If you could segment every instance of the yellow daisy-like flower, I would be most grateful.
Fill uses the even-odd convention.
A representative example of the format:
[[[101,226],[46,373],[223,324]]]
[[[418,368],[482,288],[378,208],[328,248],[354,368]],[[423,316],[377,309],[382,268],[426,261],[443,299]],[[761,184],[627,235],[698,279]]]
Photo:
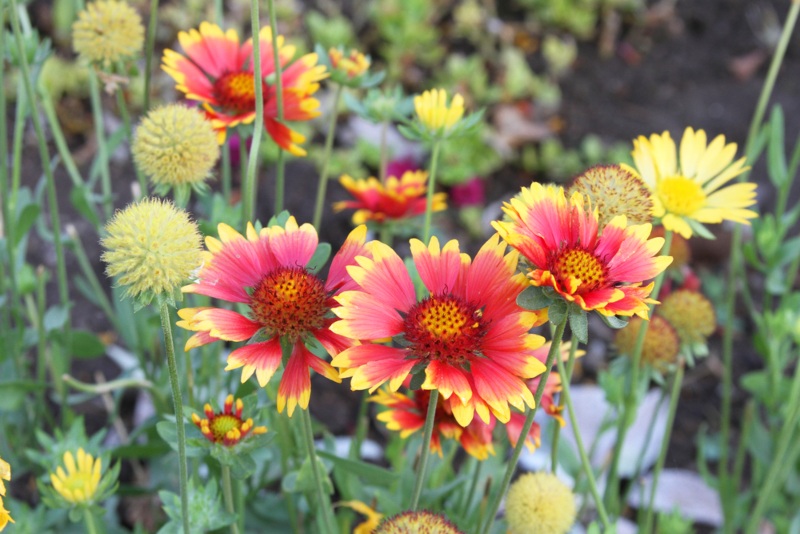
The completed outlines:
[[[597,209],[600,228],[604,227],[615,217],[619,215],[625,215],[629,224],[642,224],[651,222],[653,203],[649,190],[642,179],[617,165],[595,165],[576,177],[567,194],[569,197],[576,191],[582,193],[587,200],[587,207],[593,207]]]
[[[11,517],[9,511],[5,509],[3,502],[3,498],[6,494],[5,481],[11,481],[11,468],[9,464],[0,457],[0,531],[4,530],[4,529],[9,522],[14,524],[14,521]]]
[[[756,185],[752,183],[738,183],[724,187],[726,183],[747,170],[744,157],[734,161],[737,148],[736,143],[726,143],[724,136],[719,135],[708,144],[705,131],[688,128],[684,131],[679,150],[668,132],[651,135],[649,139],[641,135],[634,143],[632,155],[636,169],[623,165],[627,170],[638,173],[652,192],[654,201],[653,216],[660,218],[664,227],[686,238],[690,238],[697,230],[697,223],[719,223],[725,220],[748,224],[750,219],[757,217],[757,213],[749,209],[756,202]]]
[[[510,534],[565,534],[571,527],[575,521],[577,511],[572,491],[555,475],[545,472],[523,474],[512,484],[508,492],[506,504],[506,516]]]
[[[112,0],[101,0],[90,4],[78,14],[78,19],[73,25],[73,48],[82,58],[94,63],[102,63],[105,68],[118,61],[129,59],[142,52],[144,41],[144,27],[139,14],[127,2]]]
[[[87,504],[93,501],[101,478],[102,462],[100,458],[95,459],[80,447],[75,455],[70,451],[64,452],[63,459],[65,470],[60,465],[54,473],[50,472],[51,482],[53,487],[59,495],[71,504]]]
[[[459,94],[455,94],[449,104],[447,92],[443,89],[432,89],[414,97],[414,103],[416,114],[420,122],[433,133],[452,128],[462,117],[464,113],[464,98]]]
[[[126,296],[135,297],[144,296],[147,303],[155,295],[170,294],[188,279],[192,271],[202,264],[201,237],[196,224],[191,220],[187,212],[176,207],[170,202],[152,198],[146,198],[118,212],[106,226],[107,236],[100,241],[105,250],[101,258],[108,264],[107,275],[118,278],[119,285],[127,286]]]

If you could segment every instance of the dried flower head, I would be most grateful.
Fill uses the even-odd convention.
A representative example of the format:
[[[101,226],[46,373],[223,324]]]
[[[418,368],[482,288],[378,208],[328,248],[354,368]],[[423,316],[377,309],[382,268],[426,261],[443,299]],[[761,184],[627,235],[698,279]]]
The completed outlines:
[[[169,202],[151,198],[146,198],[118,212],[106,226],[107,236],[100,241],[105,250],[101,258],[108,264],[107,275],[118,278],[119,285],[127,286],[126,296],[142,299],[143,304],[149,303],[155,295],[166,294],[169,298],[202,262],[201,239],[197,226],[189,217],[188,213]]]
[[[597,165],[588,169],[577,177],[568,192],[568,196],[577,191],[586,196],[591,206],[597,209],[600,228],[602,228],[615,217],[619,215],[626,215],[629,224],[642,224],[651,222],[653,203],[650,192],[642,179],[616,165]]]
[[[675,329],[664,317],[654,314],[650,320],[645,337],[641,355],[642,363],[648,363],[658,370],[665,371],[669,365],[676,362],[680,349],[680,339]],[[620,353],[629,355],[633,354],[642,320],[638,317],[634,317],[627,326],[617,331],[615,341],[617,348]]]
[[[565,534],[572,526],[576,517],[576,508],[573,493],[555,474],[544,472],[522,474],[511,486],[507,494],[506,515],[510,534]]]
[[[162,194],[172,187],[201,186],[218,159],[220,152],[216,133],[212,125],[201,111],[178,104],[172,104],[151,110],[137,128],[132,147],[133,158],[137,165],[152,181],[156,187],[156,191]]]
[[[228,395],[225,401],[223,411],[216,414],[208,402],[204,407],[205,419],[201,419],[198,415],[192,413],[192,421],[200,430],[207,439],[213,443],[220,443],[229,447],[238,443],[249,434],[264,434],[268,429],[264,426],[255,427],[252,418],[242,419],[244,405],[241,399],[234,400],[233,395]]]
[[[449,103],[447,92],[443,89],[432,89],[414,97],[414,103],[416,114],[421,123],[432,132],[437,132],[450,129],[461,119],[464,113],[464,98],[459,94],[455,94]]]
[[[703,344],[716,328],[716,315],[712,304],[705,296],[698,292],[686,289],[682,289],[673,292],[663,298],[661,305],[657,308],[656,313],[668,321],[676,331],[682,343],[689,344]]]
[[[455,527],[445,516],[427,511],[405,511],[384,520],[375,531],[375,534],[463,534],[460,530]]]
[[[132,58],[142,52],[144,41],[144,28],[140,16],[127,2],[114,0],[100,0],[89,4],[78,15],[78,19],[73,25],[73,49],[83,58],[92,63],[101,63],[105,68],[116,62]]]

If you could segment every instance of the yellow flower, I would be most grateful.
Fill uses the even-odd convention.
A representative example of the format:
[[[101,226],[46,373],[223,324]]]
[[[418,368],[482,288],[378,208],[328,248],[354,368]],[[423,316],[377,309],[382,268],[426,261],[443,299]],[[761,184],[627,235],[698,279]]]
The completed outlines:
[[[648,363],[661,372],[666,371],[669,366],[677,361],[680,348],[680,338],[674,327],[662,315],[653,315],[647,328],[641,355],[641,363]],[[635,347],[638,334],[642,324],[642,320],[635,316],[627,326],[617,331],[615,341],[618,351],[622,354],[632,355]]]
[[[342,51],[336,48],[329,49],[329,58],[332,68],[343,71],[350,78],[355,78],[362,75],[369,69],[371,62],[369,58],[362,53],[355,49],[351,50],[348,56],[345,57]]]
[[[55,473],[50,472],[51,482],[53,487],[59,495],[71,504],[85,504],[93,502],[101,477],[102,463],[100,458],[95,459],[80,447],[77,452],[77,459],[70,450],[64,453],[63,460],[66,471],[59,465]]]
[[[587,206],[597,209],[600,228],[604,227],[615,217],[619,215],[625,215],[629,224],[643,224],[652,222],[652,214],[653,202],[648,188],[640,178],[616,165],[597,165],[588,169],[578,176],[568,191],[567,196],[571,196],[576,191],[582,193],[591,203]]]
[[[560,480],[554,474],[543,472],[523,474],[512,484],[508,492],[506,504],[506,515],[510,534],[565,534],[572,526],[576,517],[576,507],[572,491]]]
[[[660,306],[656,309],[656,313],[660,315],[670,323],[677,333],[682,343],[691,344],[698,344],[705,343],[707,339],[714,331],[716,327],[716,316],[712,303],[700,292],[685,289],[675,291],[664,297]]]
[[[90,4],[78,14],[78,19],[73,25],[73,49],[83,58],[91,62],[102,63],[106,68],[113,63],[131,58],[142,52],[144,41],[144,28],[139,14],[124,1],[110,0],[101,0]]]
[[[447,92],[443,89],[432,89],[414,97],[414,103],[416,114],[420,122],[432,132],[437,132],[452,128],[462,117],[464,113],[464,98],[459,94],[455,94],[449,104]]]
[[[5,509],[3,502],[3,498],[6,494],[6,490],[4,481],[11,481],[11,468],[9,464],[0,457],[0,531],[4,530],[4,529],[9,522],[14,524],[14,521],[11,517],[9,511]]]
[[[381,522],[375,532],[377,534],[448,534],[464,534],[459,530],[443,515],[434,513],[427,511],[407,511],[395,515]]]
[[[143,296],[146,304],[157,294],[170,294],[182,285],[202,263],[201,238],[196,224],[190,220],[188,213],[169,202],[151,198],[146,198],[116,213],[114,217],[106,226],[107,236],[100,241],[105,250],[101,258],[108,264],[107,275],[114,277],[119,276],[119,284],[127,287],[126,296],[135,297]]]
[[[366,520],[354,527],[352,534],[372,534],[378,526],[383,517],[384,516],[363,502],[355,500],[344,501],[339,504],[349,507],[358,513],[366,517]]]
[[[167,189],[171,187],[202,184],[209,175],[220,154],[216,133],[212,125],[201,111],[178,104],[171,104],[150,111],[137,128],[132,147],[133,157],[137,165],[152,181],[155,186]]]
[[[725,143],[725,136],[719,135],[708,145],[705,131],[686,128],[678,151],[669,133],[653,134],[648,138],[641,136],[635,140],[632,155],[636,169],[623,165],[628,170],[639,174],[653,194],[654,205],[653,216],[660,218],[664,227],[686,238],[690,237],[701,228],[698,223],[721,223],[724,219],[749,225],[749,219],[757,217],[757,213],[747,208],[755,205],[756,185],[752,183],[738,183],[725,187],[721,187],[748,169],[745,165],[745,157],[733,162],[738,146],[734,143]]]

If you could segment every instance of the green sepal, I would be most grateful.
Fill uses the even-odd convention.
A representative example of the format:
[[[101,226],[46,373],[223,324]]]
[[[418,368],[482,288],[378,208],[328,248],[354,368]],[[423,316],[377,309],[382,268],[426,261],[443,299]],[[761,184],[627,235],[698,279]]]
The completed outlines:
[[[584,344],[588,343],[588,315],[586,311],[574,305],[569,307],[569,325],[573,338],[579,342]]]
[[[623,328],[627,326],[631,318],[616,316],[617,315],[607,316],[602,314],[598,314],[599,316],[607,326],[613,329],[619,329]]]
[[[545,291],[543,287],[534,286],[530,286],[525,289],[517,296],[516,301],[517,305],[526,310],[539,310],[549,307],[553,301]]]
[[[568,304],[563,300],[559,299],[553,301],[548,308],[548,317],[550,322],[555,325],[558,325],[567,320],[568,312]]]

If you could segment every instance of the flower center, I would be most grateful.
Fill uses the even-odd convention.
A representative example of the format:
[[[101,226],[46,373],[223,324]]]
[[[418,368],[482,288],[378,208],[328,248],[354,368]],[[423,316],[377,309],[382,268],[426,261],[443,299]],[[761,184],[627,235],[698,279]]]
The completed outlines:
[[[570,279],[579,279],[584,289],[590,290],[604,285],[606,280],[606,270],[600,261],[592,254],[586,251],[579,249],[568,249],[561,252],[555,261],[554,270],[560,280],[564,282]]]
[[[225,438],[228,432],[235,429],[241,429],[242,425],[241,419],[233,415],[227,414],[218,414],[211,420],[210,428],[216,442],[222,442]]]
[[[295,340],[303,333],[321,328],[324,324],[324,318],[329,309],[327,302],[327,293],[321,280],[303,268],[295,268],[281,267],[268,274],[258,285],[252,293],[250,305],[253,319],[264,325],[271,334],[286,335]]]
[[[700,184],[693,180],[682,176],[673,176],[662,179],[658,182],[657,191],[659,197],[664,205],[666,212],[675,214],[688,216],[693,214],[705,205],[706,201],[706,196]]]
[[[464,364],[470,356],[476,353],[480,347],[480,341],[486,330],[480,309],[455,297],[442,295],[428,297],[410,310],[404,321],[405,338],[412,354],[419,358],[444,361],[455,365]]]
[[[64,484],[69,491],[77,498],[71,502],[83,502],[91,498],[94,492],[94,489],[92,481],[92,470],[86,471],[81,470],[71,474],[64,480]]]
[[[215,81],[213,91],[214,96],[223,108],[237,112],[245,112],[255,110],[255,89],[254,74],[250,72],[239,71],[226,73]],[[266,94],[266,86],[262,85]]]

